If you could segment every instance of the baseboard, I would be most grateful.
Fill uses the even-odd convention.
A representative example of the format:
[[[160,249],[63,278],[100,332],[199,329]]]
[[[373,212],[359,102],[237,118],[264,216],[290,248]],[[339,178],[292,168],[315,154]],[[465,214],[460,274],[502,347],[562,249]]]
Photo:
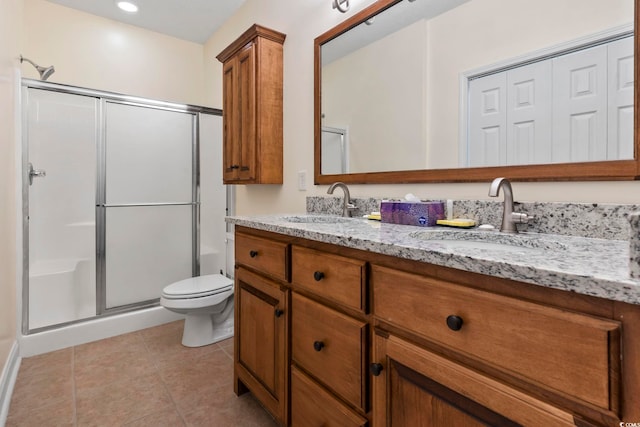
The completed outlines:
[[[14,342],[0,377],[0,426],[5,426],[8,415],[11,398],[17,377],[21,359],[19,355],[18,343]]]
[[[50,330],[21,336],[20,343],[20,357],[29,357],[114,336],[154,326],[184,318],[184,316],[170,311],[160,306],[115,315],[97,318]]]

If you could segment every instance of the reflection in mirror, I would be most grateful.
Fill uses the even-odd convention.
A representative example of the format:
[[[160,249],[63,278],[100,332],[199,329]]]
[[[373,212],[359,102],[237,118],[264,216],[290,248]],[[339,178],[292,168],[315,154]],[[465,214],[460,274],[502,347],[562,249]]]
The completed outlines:
[[[354,22],[316,41],[319,80],[316,84],[321,105],[317,103],[316,134],[322,127],[322,138],[316,137],[316,155],[320,154],[321,175],[465,168],[624,160],[634,160],[633,108],[634,90],[633,28],[634,0],[541,0],[534,2],[522,0],[380,0]],[[348,129],[348,139],[326,156],[325,129]]]
[[[346,129],[342,129],[323,126],[321,130],[322,134],[321,138],[322,150],[322,164],[325,165],[324,173],[329,174],[343,174],[349,172],[349,153],[347,131]]]

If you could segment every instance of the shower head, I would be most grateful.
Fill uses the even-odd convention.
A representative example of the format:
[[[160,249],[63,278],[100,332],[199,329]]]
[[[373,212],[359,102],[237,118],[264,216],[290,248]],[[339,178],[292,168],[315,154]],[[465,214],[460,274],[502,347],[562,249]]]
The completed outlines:
[[[55,69],[53,65],[48,67],[43,67],[38,65],[32,61],[27,58],[24,58],[21,54],[20,57],[20,62],[26,61],[33,65],[39,73],[40,75],[40,79],[44,81],[49,77],[55,72]]]

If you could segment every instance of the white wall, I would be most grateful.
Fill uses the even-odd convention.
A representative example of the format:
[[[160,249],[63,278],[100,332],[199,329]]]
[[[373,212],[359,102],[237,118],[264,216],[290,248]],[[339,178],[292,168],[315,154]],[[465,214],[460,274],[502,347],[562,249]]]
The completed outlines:
[[[323,126],[348,129],[350,172],[388,171],[422,169],[426,167],[425,123],[427,116],[425,97],[426,91],[426,21],[422,20],[359,49],[322,67],[323,93],[322,102]],[[386,154],[391,148],[394,154],[390,156]],[[393,90],[385,90],[392,85]]]
[[[16,211],[16,170],[15,166],[17,122],[19,115],[17,105],[17,83],[20,43],[20,24],[22,20],[22,0],[1,0],[0,5],[0,374],[5,365],[12,347],[16,340],[16,280],[17,276]]]
[[[48,81],[174,102],[203,105],[203,45],[182,40],[99,17],[42,0],[24,0],[23,45],[22,54],[42,66],[54,65],[56,70]],[[38,74],[31,65],[24,63],[22,67],[24,77],[39,78]]]
[[[287,37],[284,46],[284,184],[280,186],[238,186],[237,197],[237,215],[249,214],[287,212],[303,212],[305,208],[305,197],[309,195],[325,195],[327,186],[310,186],[308,191],[297,191],[297,172],[305,169],[308,173],[308,183],[312,182],[313,158],[313,39],[371,3],[372,0],[351,1],[352,9],[346,14],[342,14],[331,8],[331,0],[309,0],[283,3],[277,0],[248,0],[241,9],[217,32],[205,44],[205,88],[207,104],[221,108],[222,66],[213,58],[251,25],[257,23],[285,33]],[[592,182],[518,183],[513,184],[516,199],[522,201],[561,201],[615,203],[636,203],[640,198],[640,182]],[[351,185],[353,196],[401,196],[410,192],[422,197],[474,199],[487,198],[489,183],[372,185]],[[555,32],[562,25],[551,25]],[[457,97],[453,94],[451,102],[457,102]],[[457,123],[451,123],[452,127],[457,130]]]

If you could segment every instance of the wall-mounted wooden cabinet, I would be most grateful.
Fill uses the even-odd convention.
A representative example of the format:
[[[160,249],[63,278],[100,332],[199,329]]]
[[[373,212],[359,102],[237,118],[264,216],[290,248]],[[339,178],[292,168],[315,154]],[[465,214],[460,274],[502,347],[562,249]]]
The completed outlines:
[[[223,63],[223,183],[228,184],[282,184],[283,170],[283,102],[282,98],[283,86],[283,45],[286,35],[258,25],[254,25],[218,55],[217,59]]]

